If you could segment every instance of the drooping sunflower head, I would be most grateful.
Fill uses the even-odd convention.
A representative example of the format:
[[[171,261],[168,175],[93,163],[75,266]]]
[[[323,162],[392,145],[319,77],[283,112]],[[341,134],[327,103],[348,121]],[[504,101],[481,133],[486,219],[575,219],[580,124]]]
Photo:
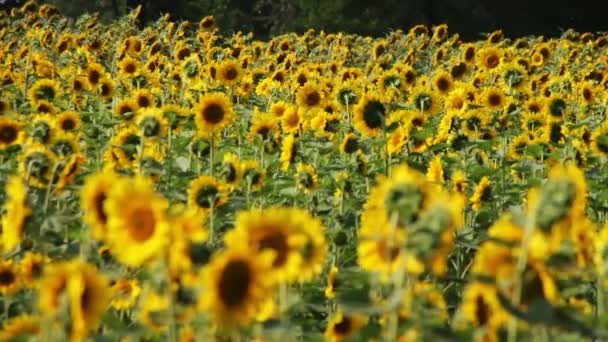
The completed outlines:
[[[53,102],[57,97],[61,96],[61,92],[62,88],[60,83],[58,81],[49,79],[38,79],[32,86],[29,91],[29,96],[31,104],[35,106],[44,100],[44,101]]]
[[[426,87],[417,86],[417,87],[413,89],[410,96],[410,100],[415,109],[426,115],[432,116],[438,113],[442,108],[442,103],[441,99],[435,91]]]
[[[233,188],[240,182],[242,176],[242,172],[241,163],[238,158],[234,153],[226,153],[223,158],[222,169],[222,176],[224,180],[227,184]]]
[[[247,249],[233,247],[213,256],[210,262],[203,270],[201,278],[204,283],[205,291],[199,301],[201,309],[211,313],[214,321],[222,326],[246,325],[254,318],[259,308],[264,304],[272,290],[275,281],[271,267],[274,255],[270,252],[258,254],[253,254]]]
[[[145,108],[140,111],[137,115],[136,124],[140,131],[143,137],[148,138],[159,138],[163,137],[167,134],[168,126],[168,121],[163,115],[162,111],[157,108]]]
[[[531,192],[531,197],[528,201],[528,207],[532,212],[536,219],[536,223],[542,232],[547,233],[553,233],[557,230],[553,228],[563,222],[568,223],[583,216],[587,201],[587,188],[584,173],[574,165],[570,164],[568,165],[557,165],[552,168],[549,173],[549,181],[538,191]]]
[[[51,181],[51,174],[56,163],[56,158],[50,150],[40,145],[31,145],[20,155],[20,171],[24,175],[28,176],[28,180],[34,185],[44,187]]]
[[[490,179],[488,176],[484,176],[479,182],[476,187],[472,197],[471,196],[470,200],[472,204],[472,210],[476,211],[480,210],[483,204],[489,202],[492,198],[492,192]]]
[[[80,148],[78,143],[79,139],[78,135],[74,133],[59,132],[58,134],[54,135],[52,140],[50,144],[50,149],[58,158],[63,159],[68,158],[73,155],[78,153]]]
[[[264,184],[266,176],[266,172],[260,168],[260,163],[256,160],[246,160],[242,161],[241,165],[243,177],[250,185],[252,191],[259,191]]]
[[[224,93],[211,93],[203,96],[194,109],[195,117],[195,122],[198,130],[205,132],[219,132],[223,129],[231,125],[235,119],[235,115],[231,101]]]
[[[296,169],[297,173],[298,186],[305,192],[310,194],[315,190],[318,184],[318,176],[315,169],[312,165],[303,163],[299,163]]]

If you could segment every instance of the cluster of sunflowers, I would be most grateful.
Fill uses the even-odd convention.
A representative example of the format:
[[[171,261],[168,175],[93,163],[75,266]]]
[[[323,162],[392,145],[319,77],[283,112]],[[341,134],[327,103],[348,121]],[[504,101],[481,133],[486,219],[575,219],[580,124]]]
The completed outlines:
[[[55,7],[31,2],[0,16],[0,297],[0,341],[29,336],[45,341],[70,340],[331,340],[483,340],[608,338],[605,307],[608,201],[608,124],[604,123],[608,102],[608,36],[567,31],[558,39],[531,37],[509,40],[499,30],[476,42],[463,42],[443,25],[391,32],[382,38],[308,31],[301,35],[290,33],[259,42],[250,34],[221,35],[212,16],[195,23],[172,21],[165,15],[140,31],[135,23],[139,9],[110,24],[101,23],[96,14],[67,19]]]

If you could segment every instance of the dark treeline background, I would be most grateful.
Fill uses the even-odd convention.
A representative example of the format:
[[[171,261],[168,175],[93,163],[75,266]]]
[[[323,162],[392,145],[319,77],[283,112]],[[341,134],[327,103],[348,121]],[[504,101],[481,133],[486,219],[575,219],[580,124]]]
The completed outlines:
[[[260,38],[291,31],[301,32],[311,27],[332,32],[342,31],[366,35],[379,36],[398,28],[406,30],[417,24],[435,25],[446,22],[451,33],[458,32],[462,38],[469,40],[480,38],[482,33],[500,29],[509,37],[531,35],[558,36],[565,29],[572,28],[580,32],[608,30],[608,1],[568,0],[537,1],[533,0],[336,0],[98,0],[94,1],[52,0],[46,2],[58,6],[65,15],[76,16],[85,12],[99,12],[104,19],[111,19],[142,3],[145,9],[141,24],[157,19],[161,13],[169,12],[174,20],[184,20],[197,21],[205,15],[214,15],[223,31],[252,31]],[[4,8],[23,1],[4,0]]]

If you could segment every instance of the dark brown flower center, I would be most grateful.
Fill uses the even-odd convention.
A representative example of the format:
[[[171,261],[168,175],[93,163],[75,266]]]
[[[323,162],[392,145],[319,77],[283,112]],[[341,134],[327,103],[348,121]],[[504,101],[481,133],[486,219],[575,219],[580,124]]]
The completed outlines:
[[[240,307],[247,298],[252,278],[251,270],[249,265],[246,261],[240,260],[233,260],[225,266],[219,278],[218,287],[218,297],[224,305],[230,308]]]

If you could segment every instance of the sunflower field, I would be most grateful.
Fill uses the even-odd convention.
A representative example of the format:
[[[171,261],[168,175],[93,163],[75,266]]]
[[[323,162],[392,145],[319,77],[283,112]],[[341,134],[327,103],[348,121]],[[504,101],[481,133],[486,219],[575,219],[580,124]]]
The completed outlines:
[[[174,22],[166,15],[140,30],[136,22],[138,10],[107,24],[91,13],[73,19],[61,15],[57,8],[30,1],[0,18],[0,341],[510,341],[571,341],[608,339],[607,297],[608,281],[608,122],[608,35],[567,31],[555,40],[533,36],[511,40],[499,30],[478,41],[463,42],[444,25],[397,30],[378,38],[310,30],[302,34],[288,33],[263,42],[246,33],[223,34],[209,15],[198,22]]]

